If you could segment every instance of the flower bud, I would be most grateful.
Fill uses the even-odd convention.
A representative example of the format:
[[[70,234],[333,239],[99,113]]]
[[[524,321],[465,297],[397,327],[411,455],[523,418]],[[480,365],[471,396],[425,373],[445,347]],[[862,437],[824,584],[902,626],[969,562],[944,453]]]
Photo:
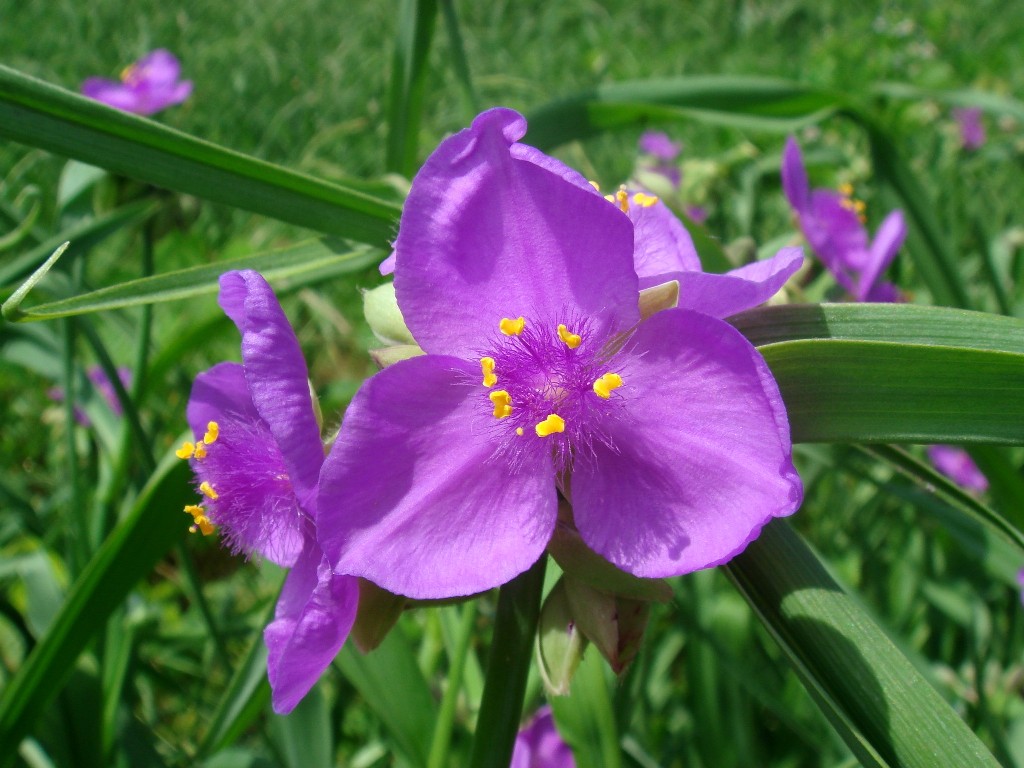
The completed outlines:
[[[367,580],[360,578],[358,612],[350,634],[361,652],[366,653],[376,648],[396,624],[407,604],[407,598],[389,592]]]
[[[539,621],[535,651],[538,669],[545,688],[549,695],[568,695],[570,682],[579,664],[587,641],[578,630],[571,616],[564,576],[550,592],[543,605]]]
[[[576,628],[595,645],[617,675],[621,675],[632,661],[639,650],[649,616],[649,602],[604,593],[576,579],[563,577],[569,610]]]
[[[415,340],[407,327],[397,302],[393,283],[386,283],[363,293],[364,315],[371,329],[377,338],[386,345],[415,344]]]

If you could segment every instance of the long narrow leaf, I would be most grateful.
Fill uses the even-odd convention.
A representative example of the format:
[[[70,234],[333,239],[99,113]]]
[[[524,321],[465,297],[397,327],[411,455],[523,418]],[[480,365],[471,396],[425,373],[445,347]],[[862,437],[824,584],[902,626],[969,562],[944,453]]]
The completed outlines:
[[[399,11],[398,28],[392,66],[391,88],[389,96],[387,162],[387,170],[411,177],[416,168],[420,120],[429,70],[427,62],[437,18],[437,0],[403,0]]]
[[[230,205],[325,233],[384,247],[392,236],[399,211],[398,206],[349,187],[329,183],[210,143],[144,118],[123,112],[0,65],[0,136],[86,162],[162,187]]]
[[[776,640],[848,745],[865,764],[919,768],[951,768],[997,766],[996,760],[970,729],[854,601],[848,597],[784,520],[769,524],[747,550],[726,566],[727,572]]]

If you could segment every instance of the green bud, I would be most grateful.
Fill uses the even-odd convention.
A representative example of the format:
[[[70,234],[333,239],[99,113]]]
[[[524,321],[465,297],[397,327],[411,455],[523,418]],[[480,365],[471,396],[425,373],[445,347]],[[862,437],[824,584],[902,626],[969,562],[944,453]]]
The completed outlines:
[[[569,610],[576,627],[595,646],[617,675],[621,675],[636,656],[641,644],[649,616],[650,606],[649,602],[604,593],[578,580],[567,576],[563,578]]]
[[[371,357],[379,368],[383,369],[402,360],[425,354],[421,348],[414,344],[401,344],[368,351]]]
[[[571,680],[581,660],[587,642],[576,626],[571,615],[563,577],[548,594],[541,611],[535,648],[537,664],[543,684],[549,695],[555,696],[568,695]]]
[[[678,281],[674,280],[639,291],[639,307],[641,319],[645,319],[664,309],[674,308],[678,306],[680,286]]]
[[[389,592],[367,580],[359,578],[359,600],[357,616],[351,631],[351,636],[360,651],[366,653],[377,647],[397,622],[407,604],[407,598]]]
[[[364,315],[371,329],[377,338],[386,345],[415,344],[415,340],[406,325],[396,300],[393,283],[386,283],[375,288],[363,292]]]

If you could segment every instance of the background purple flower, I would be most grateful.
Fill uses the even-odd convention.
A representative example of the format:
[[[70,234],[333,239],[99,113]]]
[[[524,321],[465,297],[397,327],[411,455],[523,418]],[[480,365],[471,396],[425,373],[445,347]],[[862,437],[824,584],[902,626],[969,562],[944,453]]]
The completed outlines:
[[[675,162],[682,149],[682,143],[671,140],[667,134],[657,131],[645,131],[639,139],[639,148],[641,152],[650,156],[657,162],[643,166],[645,170],[659,174],[667,179],[673,187],[678,188],[682,179],[681,171]]]
[[[101,366],[96,365],[90,367],[87,371],[86,376],[96,390],[107,404],[113,414],[119,417],[123,415],[123,410],[113,385]],[[90,426],[92,422],[88,415],[80,405],[76,404],[74,408],[75,420],[83,426]],[[117,368],[118,378],[126,389],[131,386],[132,376],[131,369],[124,367]],[[48,397],[56,402],[62,402],[65,398],[65,390],[58,386],[49,388],[47,393]]]
[[[97,100],[111,107],[140,115],[150,115],[187,100],[193,89],[192,81],[180,81],[180,64],[177,58],[166,49],[157,49],[123,70],[119,82],[98,77],[91,77],[84,81],[81,88],[83,95]]]
[[[976,150],[983,146],[986,140],[986,133],[981,120],[982,112],[980,108],[959,108],[952,111],[959,128],[962,146],[968,150]]]
[[[985,492],[988,488],[988,480],[964,449],[947,445],[934,445],[927,448],[927,453],[934,466],[942,473],[964,488],[978,492]]]
[[[642,576],[676,575],[724,562],[743,549],[769,519],[795,511],[803,493],[792,463],[786,410],[766,364],[749,342],[712,312],[732,310],[725,290],[706,303],[707,313],[681,308],[661,311],[639,324],[637,252],[657,275],[668,251],[690,242],[683,228],[671,229],[653,205],[651,227],[635,225],[616,196],[610,204],[577,173],[519,140],[527,130],[524,119],[510,110],[495,109],[478,116],[471,127],[442,142],[417,175],[404,208],[396,246],[395,295],[410,331],[426,355],[398,362],[366,381],[354,398],[320,476],[319,541],[337,570],[362,576],[395,593],[426,599],[470,594],[504,583],[530,566],[544,551],[556,522],[559,488],[572,502],[576,525],[587,545],[623,570]]]
[[[259,555],[290,569],[272,620],[264,632],[274,711],[286,714],[304,697],[343,645],[355,618],[359,589],[355,578],[333,574],[316,541],[316,487],[324,453],[307,378],[307,370],[297,339],[268,283],[257,273],[249,270],[221,275],[219,301],[226,314],[234,321],[242,335],[242,364],[223,362],[196,376],[186,414],[196,440],[180,448],[177,456],[190,461],[203,502],[185,507],[206,534],[213,524],[220,527],[226,542],[235,550]]]
[[[544,706],[538,710],[530,721],[520,729],[516,737],[510,768],[575,768],[576,764],[572,751],[557,731],[550,706]]]
[[[826,189],[811,189],[798,144],[790,136],[784,151],[781,173],[784,192],[797,217],[799,226],[812,249],[843,288],[858,301],[888,302],[900,300],[899,290],[892,284],[881,280],[882,275],[898,252],[907,234],[907,229],[901,210],[893,211],[885,218],[871,241],[862,220],[860,206],[846,194]]]

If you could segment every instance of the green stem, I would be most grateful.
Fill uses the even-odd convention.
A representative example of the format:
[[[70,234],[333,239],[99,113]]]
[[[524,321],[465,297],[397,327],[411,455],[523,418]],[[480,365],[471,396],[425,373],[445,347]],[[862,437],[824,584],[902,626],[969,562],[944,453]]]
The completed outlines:
[[[443,768],[450,763],[448,754],[456,708],[462,685],[462,679],[476,614],[475,602],[470,601],[463,607],[458,629],[455,648],[450,663],[448,685],[443,697],[435,726],[432,743],[427,765],[428,768]]]
[[[522,712],[523,701],[538,619],[546,564],[545,555],[527,571],[503,586],[500,590],[493,638],[470,764],[471,768],[507,768],[511,759],[515,737]]]

